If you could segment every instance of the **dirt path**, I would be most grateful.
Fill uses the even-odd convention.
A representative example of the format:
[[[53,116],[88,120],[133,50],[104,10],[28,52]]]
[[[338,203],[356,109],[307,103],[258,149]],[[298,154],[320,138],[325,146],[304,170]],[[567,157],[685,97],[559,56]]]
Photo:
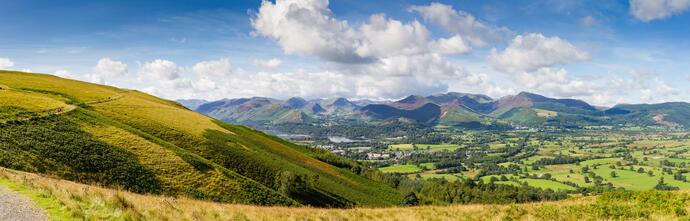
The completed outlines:
[[[4,186],[0,185],[0,221],[37,221],[48,220],[44,214],[41,209],[37,208],[33,202],[27,198],[18,194],[12,192]]]

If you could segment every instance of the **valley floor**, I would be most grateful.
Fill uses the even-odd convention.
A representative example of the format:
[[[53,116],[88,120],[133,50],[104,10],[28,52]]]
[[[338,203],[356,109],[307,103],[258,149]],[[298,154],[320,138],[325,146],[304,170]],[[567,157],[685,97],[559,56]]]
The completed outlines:
[[[267,207],[226,204],[187,199],[142,195],[80,184],[7,169],[0,168],[0,185],[31,199],[53,220],[437,220],[441,221],[448,220],[676,220],[687,219],[690,206],[690,195],[684,192],[660,192],[656,191],[646,192],[604,194],[598,197],[576,197],[564,201],[508,205],[470,205],[381,208],[327,209],[301,207],[297,208],[283,207]]]

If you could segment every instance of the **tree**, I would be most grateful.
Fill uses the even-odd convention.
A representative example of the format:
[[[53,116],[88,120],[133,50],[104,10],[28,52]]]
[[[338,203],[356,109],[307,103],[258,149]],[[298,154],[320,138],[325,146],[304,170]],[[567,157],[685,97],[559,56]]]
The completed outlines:
[[[493,183],[499,181],[499,179],[494,176],[491,176],[490,179],[490,183]]]
[[[550,173],[546,173],[541,176],[543,179],[551,179],[552,175]]]
[[[674,175],[674,180],[682,181],[686,182],[687,180],[686,176],[683,175],[681,171],[677,171]]]
[[[654,188],[654,189],[659,190],[669,191],[672,190],[677,190],[680,188],[672,186],[671,186],[665,183],[663,178],[662,176],[657,184]]]
[[[589,170],[589,166],[585,166],[581,168],[582,173],[587,173]]]
[[[276,182],[279,191],[289,195],[303,193],[307,192],[313,188],[314,180],[319,178],[310,178],[309,176],[305,175],[294,174],[293,172],[289,171],[283,171],[276,176]]]
[[[419,200],[414,192],[408,192],[410,193],[406,194],[404,198],[403,197],[402,205],[405,206],[414,206],[419,204]]]
[[[610,176],[614,178],[617,177],[617,175],[615,171],[611,171],[610,175],[612,175]]]
[[[646,171],[641,167],[636,171],[639,173],[643,173]]]
[[[590,177],[585,176],[584,178],[584,182],[586,183],[590,183],[591,182],[589,178]]]
[[[653,176],[654,176],[653,172],[654,171],[650,170],[647,172],[648,176],[652,177]]]

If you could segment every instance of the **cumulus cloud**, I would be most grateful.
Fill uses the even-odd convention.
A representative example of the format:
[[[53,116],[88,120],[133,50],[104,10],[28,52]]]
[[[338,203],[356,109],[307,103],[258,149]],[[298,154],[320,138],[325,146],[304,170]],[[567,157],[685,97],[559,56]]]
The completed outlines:
[[[279,98],[287,98],[295,96],[310,98],[335,97],[339,96],[355,98],[385,99],[402,97],[412,94],[429,94],[448,91],[448,82],[453,82],[463,88],[480,90],[488,84],[487,76],[474,74],[466,71],[461,67],[447,61],[437,54],[423,54],[412,56],[397,56],[382,59],[371,65],[361,65],[347,69],[334,68],[330,70],[313,71],[271,72],[264,71],[256,73],[249,73],[237,68],[228,70],[222,65],[206,65],[205,72],[198,71],[194,68],[176,67],[181,77],[172,79],[164,78],[153,81],[154,86],[144,89],[144,91],[165,97],[180,98],[198,98],[215,99],[233,97],[265,96]],[[205,73],[228,73],[232,73],[231,77],[227,77]],[[204,61],[196,64],[209,64],[214,62]],[[152,74],[148,72],[141,72],[156,76],[163,74]],[[155,62],[147,62],[145,66],[149,66]],[[195,74],[191,75],[185,72],[190,70]]]
[[[214,76],[221,77],[230,75],[232,70],[232,66],[229,59],[225,58],[220,58],[222,59],[214,60],[204,61],[196,63],[192,68],[195,73],[202,76]]]
[[[78,79],[75,75],[70,72],[66,70],[58,70],[54,72],[53,75],[63,78],[70,79]]]
[[[472,15],[464,11],[456,10],[451,6],[440,3],[432,3],[428,5],[410,7],[409,11],[418,13],[427,21],[438,25],[448,32],[456,34],[463,37],[475,47],[483,47],[492,42],[500,41],[513,34],[510,30],[504,27],[495,27],[479,20]]]
[[[328,7],[328,0],[279,0],[274,3],[267,1],[263,1],[257,13],[251,22],[256,34],[275,39],[285,52],[292,54],[314,55],[329,61],[349,63],[361,62],[367,59],[356,54],[354,41],[356,33],[346,21],[337,20]]]
[[[422,53],[426,51],[430,32],[423,25],[416,21],[406,24],[396,20],[388,19],[382,14],[371,15],[368,23],[361,26],[358,33],[362,37],[356,40],[359,42],[356,49],[356,54],[365,57],[373,58],[397,55],[410,55]]]
[[[109,58],[103,58],[98,61],[98,62],[95,68],[94,69],[94,74],[95,74],[107,77],[121,77],[127,74],[128,70],[128,65],[124,63],[119,61],[115,61]]]
[[[288,98],[294,96],[310,98],[334,97],[341,96],[355,98],[365,98],[378,99],[403,97],[412,94],[426,94],[432,92],[447,90],[447,85],[418,76],[399,76],[387,77],[372,75],[365,75],[357,76],[329,71],[321,72],[295,72],[273,73],[262,72],[240,76],[228,80],[221,85],[221,90],[227,91],[229,95],[236,97],[261,96],[280,98]]]
[[[368,21],[357,27],[352,26],[346,21],[337,19],[328,7],[328,0],[279,0],[274,3],[269,1],[263,1],[259,10],[255,15],[251,22],[255,30],[254,34],[274,39],[286,53],[314,56],[330,62],[353,64],[358,63],[371,63],[383,57],[429,53],[459,54],[469,52],[471,42],[478,42],[478,39],[464,39],[468,37],[476,37],[464,31],[448,39],[431,39],[431,34],[424,25],[417,21],[405,22],[388,18],[383,14],[377,14],[371,15]],[[482,23],[478,23],[474,26],[485,25]],[[483,26],[478,28],[484,30]]]
[[[425,94],[445,92],[450,82],[473,83],[486,81],[488,77],[468,72],[463,68],[447,61],[443,55],[468,53],[485,38],[486,32],[494,32],[492,28],[478,21],[474,21],[472,30],[482,32],[481,35],[470,35],[468,31],[462,30],[448,37],[435,39],[424,25],[416,20],[405,22],[387,17],[383,14],[374,14],[361,24],[353,26],[346,21],[337,19],[328,7],[328,0],[278,0],[274,2],[264,0],[251,22],[255,35],[274,39],[285,53],[313,56],[327,62],[323,69],[312,73],[273,74],[265,73],[258,75],[269,80],[269,76],[293,82],[289,85],[272,85],[276,88],[289,88],[299,91],[299,95],[314,95],[318,94],[322,96],[345,95],[375,98],[394,98],[411,94]],[[336,87],[336,91],[324,88],[310,92],[323,78],[332,79],[338,82],[353,82],[351,86]],[[290,80],[292,76],[305,77],[305,79]],[[481,39],[467,39],[465,33],[470,38],[481,36]],[[263,88],[255,84],[252,89]]]
[[[670,17],[674,15],[680,14],[686,11],[690,8],[690,0],[630,0],[630,11],[631,15],[637,19],[646,22],[659,19],[665,19]]]
[[[531,72],[543,67],[549,67],[555,65],[567,64],[589,59],[590,55],[585,51],[579,49],[569,42],[558,37],[546,37],[542,34],[529,33],[529,34],[516,36],[505,50],[499,52],[494,48],[488,58],[492,66],[498,70],[511,73],[520,72]]]
[[[583,80],[570,76],[566,70],[562,68],[541,68],[533,72],[525,72],[517,73],[515,78],[517,83],[529,89],[555,96],[562,97],[566,97],[587,96],[593,94],[595,90],[594,90],[592,82],[586,82]]]
[[[616,75],[611,77],[602,84],[598,92],[600,94],[606,94],[612,100],[608,100],[608,103],[629,103],[652,102],[661,102],[679,100],[678,96],[682,94],[680,89],[660,78],[658,74],[652,71],[633,70],[624,75]]]
[[[146,80],[174,80],[180,77],[179,73],[180,73],[181,69],[177,65],[177,64],[171,61],[167,60],[159,59],[150,62],[146,62],[139,70],[139,79]]]
[[[7,69],[11,68],[16,64],[13,61],[8,58],[2,57],[0,57],[0,69]]]
[[[565,97],[578,97],[591,96],[596,90],[596,86],[579,78],[571,76],[564,68],[554,66],[569,64],[589,59],[589,54],[573,45],[569,42],[558,37],[545,37],[544,35],[535,33],[528,33],[528,34],[516,36],[504,50],[499,52],[497,49],[493,48],[487,59],[493,68],[507,74],[514,82],[525,89],[550,96]]]
[[[263,60],[257,59],[253,61],[254,65],[260,67],[264,69],[274,69],[282,65],[283,63],[283,61],[277,58],[271,58],[273,59]]]
[[[93,69],[93,72],[90,77],[92,82],[103,84],[107,84],[107,80],[109,79],[123,77],[128,73],[128,65],[124,63],[119,61],[115,61],[111,59],[106,57],[107,58],[101,58]]]
[[[430,47],[432,51],[443,54],[464,54],[470,52],[472,49],[468,42],[458,35],[449,38],[445,38],[439,39],[431,43]]]

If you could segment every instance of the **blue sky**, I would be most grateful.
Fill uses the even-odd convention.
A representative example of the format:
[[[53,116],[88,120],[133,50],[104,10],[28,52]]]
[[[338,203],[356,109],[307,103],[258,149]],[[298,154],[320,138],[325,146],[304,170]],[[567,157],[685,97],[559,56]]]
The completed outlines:
[[[411,94],[426,95],[451,91],[480,93],[498,97],[526,91],[557,97],[574,97],[599,105],[677,101],[690,101],[690,4],[690,0],[550,1],[392,1],[362,1],[290,0],[268,1],[31,1],[7,0],[0,3],[0,68],[54,74],[58,76],[140,90],[171,99],[188,98],[213,99],[258,96],[285,98],[295,96],[310,98],[339,96],[365,99],[396,99]]]

